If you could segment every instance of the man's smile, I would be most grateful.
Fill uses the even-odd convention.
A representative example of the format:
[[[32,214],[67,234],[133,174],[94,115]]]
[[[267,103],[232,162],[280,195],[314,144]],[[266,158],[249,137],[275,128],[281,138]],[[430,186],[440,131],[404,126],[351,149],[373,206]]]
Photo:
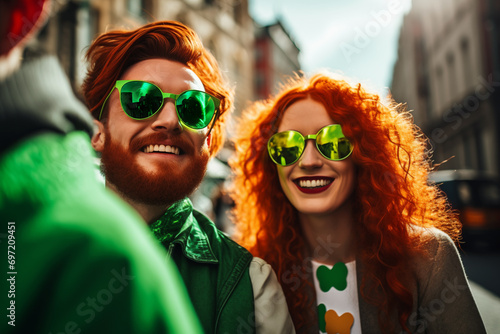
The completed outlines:
[[[154,145],[147,145],[142,148],[141,151],[147,153],[161,152],[162,153],[169,153],[177,155],[180,155],[181,152],[180,148],[174,146],[159,144],[161,145],[156,144]]]

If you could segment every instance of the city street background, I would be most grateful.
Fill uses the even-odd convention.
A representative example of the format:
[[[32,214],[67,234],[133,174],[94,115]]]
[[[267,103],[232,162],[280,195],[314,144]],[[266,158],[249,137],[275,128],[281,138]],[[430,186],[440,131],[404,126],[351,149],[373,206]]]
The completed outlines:
[[[500,288],[498,282],[500,271],[500,252],[496,246],[500,245],[500,187],[498,182],[500,164],[500,0],[355,0],[349,1],[321,0],[52,0],[53,12],[32,48],[42,48],[58,57],[77,95],[87,68],[84,57],[89,44],[101,33],[114,29],[133,28],[154,20],[178,20],[192,27],[215,56],[235,89],[235,120],[249,102],[270,97],[286,77],[298,71],[309,73],[322,69],[343,74],[383,94],[388,94],[411,110],[415,122],[429,139],[429,150],[433,152],[433,162],[440,171],[459,170],[458,174],[448,173],[450,186],[446,191],[460,212],[460,218],[466,229],[479,234],[465,239],[466,245],[489,243],[489,248],[465,247],[461,254],[471,287],[489,333],[500,333]],[[231,234],[232,228],[227,215],[232,203],[225,193],[231,174],[228,164],[233,149],[229,139],[223,150],[210,162],[207,175],[199,189],[192,197],[195,206],[213,218],[219,228]],[[233,125],[228,123],[228,139],[232,137]]]

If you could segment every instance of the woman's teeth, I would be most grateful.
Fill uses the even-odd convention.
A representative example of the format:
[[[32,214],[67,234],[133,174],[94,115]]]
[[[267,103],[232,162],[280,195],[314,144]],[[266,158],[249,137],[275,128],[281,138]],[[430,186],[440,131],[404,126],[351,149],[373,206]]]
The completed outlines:
[[[309,188],[322,187],[327,185],[331,183],[333,181],[331,180],[323,179],[319,179],[317,180],[299,180],[299,186],[303,188]]]

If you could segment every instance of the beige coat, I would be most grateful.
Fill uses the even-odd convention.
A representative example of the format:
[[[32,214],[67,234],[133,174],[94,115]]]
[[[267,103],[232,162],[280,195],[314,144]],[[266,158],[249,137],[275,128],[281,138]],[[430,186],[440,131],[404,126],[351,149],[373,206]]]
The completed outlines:
[[[435,229],[429,229],[415,228],[416,233],[423,233],[423,238],[426,242],[426,247],[431,259],[416,259],[413,264],[414,275],[412,280],[406,283],[414,297],[413,311],[410,316],[407,323],[412,333],[442,334],[447,333],[469,333],[480,334],[487,333],[472,295],[470,289],[459,254],[452,240],[442,231]],[[377,310],[373,305],[366,303],[360,296],[359,303],[361,322],[362,334],[376,334],[380,333]],[[358,290],[363,274],[363,266],[358,263],[357,268]],[[398,323],[395,316],[394,323]],[[401,333],[400,329],[395,333]]]

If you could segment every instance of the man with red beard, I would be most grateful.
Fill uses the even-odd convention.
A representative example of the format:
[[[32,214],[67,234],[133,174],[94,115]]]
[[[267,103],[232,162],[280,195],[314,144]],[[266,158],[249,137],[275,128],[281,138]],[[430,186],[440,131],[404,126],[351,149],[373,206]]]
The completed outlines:
[[[92,140],[93,149],[101,153],[101,168],[106,178],[106,185],[132,206],[143,218],[179,268],[198,316],[206,333],[295,333],[281,288],[271,267],[261,259],[255,258],[246,250],[220,232],[207,217],[195,210],[187,197],[200,183],[205,173],[208,161],[222,145],[225,121],[232,107],[232,94],[221,74],[216,61],[193,30],[178,22],[163,21],[149,24],[132,31],[112,31],[99,36],[89,48],[87,55],[90,67],[83,86],[83,91],[98,129]]]

